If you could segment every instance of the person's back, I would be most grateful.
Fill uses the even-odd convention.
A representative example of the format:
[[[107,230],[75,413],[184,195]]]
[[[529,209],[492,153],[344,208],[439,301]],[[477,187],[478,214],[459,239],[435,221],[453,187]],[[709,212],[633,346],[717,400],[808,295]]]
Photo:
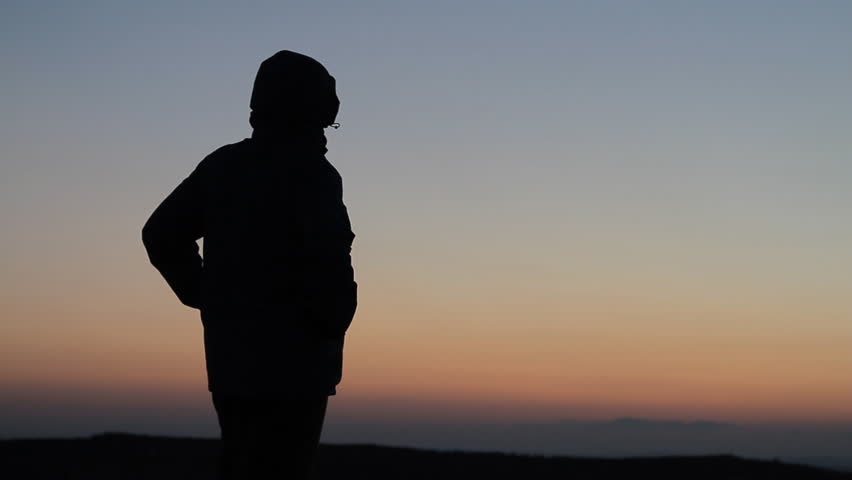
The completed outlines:
[[[271,431],[275,416],[283,413],[300,418],[304,428],[291,439],[293,453],[316,449],[327,397],[341,380],[343,339],[356,308],[356,289],[350,257],[353,235],[342,199],[342,183],[339,174],[327,160],[323,128],[333,123],[338,104],[332,77],[313,59],[284,50],[261,64],[251,100],[253,137],[215,150],[162,202],[143,228],[143,239],[151,260],[184,304],[201,309],[209,384],[220,421],[225,448],[225,475],[245,475],[251,468],[272,468],[273,457],[261,455],[265,445],[286,440],[288,433]],[[195,240],[204,240],[203,265]],[[242,441],[248,431],[254,432],[255,440]],[[298,425],[291,420],[279,419],[281,424]],[[295,465],[288,473],[301,471]]]

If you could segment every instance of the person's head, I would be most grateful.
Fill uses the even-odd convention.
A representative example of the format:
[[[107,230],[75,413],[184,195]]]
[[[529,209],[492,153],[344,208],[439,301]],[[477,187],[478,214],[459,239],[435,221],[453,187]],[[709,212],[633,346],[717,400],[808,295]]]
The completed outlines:
[[[251,113],[250,123],[254,129],[303,129],[324,128],[334,124],[340,103],[335,91],[335,80],[322,64],[310,57],[283,49],[262,62],[256,76],[250,102]]]

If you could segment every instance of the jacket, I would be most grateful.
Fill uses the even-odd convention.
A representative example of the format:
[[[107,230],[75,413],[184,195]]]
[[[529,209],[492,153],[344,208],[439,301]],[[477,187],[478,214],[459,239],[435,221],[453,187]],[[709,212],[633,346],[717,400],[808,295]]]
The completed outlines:
[[[150,259],[183,304],[200,310],[203,327],[208,386],[211,392],[249,396],[276,394],[307,396],[334,394],[341,379],[344,338],[357,306],[357,291],[350,253],[354,236],[343,200],[341,176],[325,157],[325,138],[320,130],[280,132],[268,136],[256,129],[252,138],[221,147],[202,160],[192,173],[157,207],[143,227],[142,239]],[[198,240],[203,238],[203,258],[199,253]]]

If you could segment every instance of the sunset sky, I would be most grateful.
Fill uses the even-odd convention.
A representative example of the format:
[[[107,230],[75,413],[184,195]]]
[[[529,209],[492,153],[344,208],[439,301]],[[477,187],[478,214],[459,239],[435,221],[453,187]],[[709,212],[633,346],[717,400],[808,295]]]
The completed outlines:
[[[852,424],[852,27],[852,3],[841,1],[603,1],[501,2],[483,1],[395,2],[170,2],[5,2],[0,9],[0,222],[0,436],[86,435],[106,430],[195,435],[217,435],[205,377],[199,314],[181,305],[149,263],[141,243],[140,228],[153,209],[208,152],[250,136],[248,100],[258,63],[280,48],[315,56],[337,79],[341,129],[329,132],[329,159],[344,177],[344,195],[356,235],[353,256],[361,301],[346,344],[343,380],[330,404],[328,422],[538,422],[625,417],[781,424]]]

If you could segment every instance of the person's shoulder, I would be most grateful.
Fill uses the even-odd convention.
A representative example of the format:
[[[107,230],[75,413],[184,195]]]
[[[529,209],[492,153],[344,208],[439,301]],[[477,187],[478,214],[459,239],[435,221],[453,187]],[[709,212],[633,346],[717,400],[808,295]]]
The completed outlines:
[[[202,162],[214,163],[218,161],[224,161],[235,156],[243,155],[247,152],[251,150],[251,139],[246,138],[238,142],[224,145],[216,149],[205,157]]]
[[[221,146],[217,148],[202,159],[197,166],[197,170],[201,172],[220,169],[232,159],[246,155],[251,149],[250,139],[243,139],[241,141]]]

